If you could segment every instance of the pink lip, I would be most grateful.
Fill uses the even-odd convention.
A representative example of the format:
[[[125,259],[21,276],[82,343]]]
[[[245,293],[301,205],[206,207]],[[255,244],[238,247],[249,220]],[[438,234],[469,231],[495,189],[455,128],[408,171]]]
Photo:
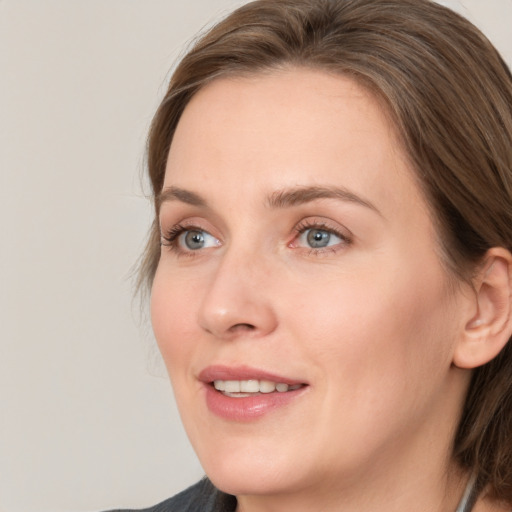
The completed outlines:
[[[303,394],[308,387],[305,382],[245,366],[232,367],[222,366],[210,366],[200,372],[199,379],[204,385],[206,405],[211,412],[217,416],[230,421],[246,422],[255,420],[276,410],[285,407],[296,398]],[[286,392],[276,392],[243,397],[229,397],[218,391],[213,386],[213,381],[218,380],[267,380],[278,383],[284,383],[289,385],[306,384],[298,389]]]
[[[221,365],[217,365],[213,366],[210,366],[202,370],[199,375],[199,380],[206,383],[210,383],[216,380],[248,380],[252,379],[257,380],[266,380],[278,383],[284,383],[290,385],[305,384],[304,381],[293,379],[258,369],[245,366],[230,367]]]

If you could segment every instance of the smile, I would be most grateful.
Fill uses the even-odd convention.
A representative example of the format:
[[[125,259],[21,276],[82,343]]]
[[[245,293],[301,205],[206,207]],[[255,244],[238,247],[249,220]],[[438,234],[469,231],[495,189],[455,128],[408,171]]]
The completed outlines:
[[[222,392],[225,395],[235,398],[240,397],[240,398],[260,394],[265,394],[277,392],[283,393],[301,388],[303,384],[290,385],[286,383],[282,383],[264,380],[249,379],[251,380],[215,380],[213,383],[215,389]]]
[[[198,374],[198,379],[203,385],[205,404],[209,411],[216,416],[228,421],[241,422],[248,422],[257,420],[273,412],[289,406],[305,394],[310,387],[309,383],[299,378],[281,375],[245,365],[239,366],[212,365],[205,368]]]

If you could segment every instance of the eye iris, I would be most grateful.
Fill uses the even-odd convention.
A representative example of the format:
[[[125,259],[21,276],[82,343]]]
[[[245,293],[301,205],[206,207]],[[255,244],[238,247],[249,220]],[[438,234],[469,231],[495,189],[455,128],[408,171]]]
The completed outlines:
[[[330,233],[326,231],[317,229],[313,229],[308,232],[307,237],[307,241],[310,246],[314,248],[319,248],[327,246],[330,240]]]
[[[201,249],[204,245],[205,241],[203,233],[199,231],[190,231],[185,234],[184,241],[187,248],[192,250]]]

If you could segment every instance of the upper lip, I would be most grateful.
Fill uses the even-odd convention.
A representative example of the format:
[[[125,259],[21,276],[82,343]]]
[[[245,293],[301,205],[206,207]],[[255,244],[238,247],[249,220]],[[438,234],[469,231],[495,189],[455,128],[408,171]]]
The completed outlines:
[[[216,380],[265,380],[277,383],[283,383],[291,386],[301,384],[306,384],[304,381],[276,374],[263,370],[242,365],[240,366],[234,366],[215,365],[204,368],[199,374],[198,379],[205,383],[210,383]]]

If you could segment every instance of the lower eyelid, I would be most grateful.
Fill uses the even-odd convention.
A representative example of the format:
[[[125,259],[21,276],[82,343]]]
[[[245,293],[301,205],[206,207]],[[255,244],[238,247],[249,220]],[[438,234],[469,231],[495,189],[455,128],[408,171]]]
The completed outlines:
[[[202,233],[205,240],[205,245],[208,244],[210,245],[196,250],[198,251],[200,250],[219,246],[220,242],[217,238],[206,231],[201,229],[191,229],[186,229],[181,232],[176,239],[179,243],[185,237],[186,233],[195,231]],[[194,249],[187,248],[185,250],[194,252]]]
[[[352,239],[350,235],[342,230],[330,225],[324,221],[313,219],[310,221],[304,221],[298,224],[294,229],[296,233],[294,240],[291,245],[294,245],[298,238],[302,236],[306,233],[311,230],[315,230],[324,231],[330,234],[335,236],[340,239],[340,244],[346,243],[350,243]]]
[[[166,230],[162,229],[160,240],[160,245],[177,256],[183,256],[192,257],[197,256],[207,250],[212,249],[221,245],[220,240],[209,232],[209,231],[195,224],[184,224],[178,223]],[[205,247],[189,248],[185,241],[185,236],[191,232],[198,232],[203,234],[205,241]]]

